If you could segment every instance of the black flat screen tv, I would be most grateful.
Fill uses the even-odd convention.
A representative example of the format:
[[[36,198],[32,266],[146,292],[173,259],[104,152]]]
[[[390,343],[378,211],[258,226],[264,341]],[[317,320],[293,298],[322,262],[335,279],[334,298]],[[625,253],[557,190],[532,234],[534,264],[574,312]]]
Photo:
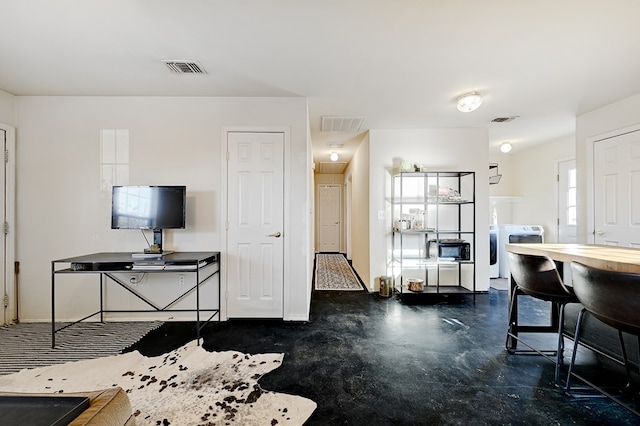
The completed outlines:
[[[186,206],[186,186],[113,186],[112,193],[112,229],[151,229],[156,230],[185,228]]]

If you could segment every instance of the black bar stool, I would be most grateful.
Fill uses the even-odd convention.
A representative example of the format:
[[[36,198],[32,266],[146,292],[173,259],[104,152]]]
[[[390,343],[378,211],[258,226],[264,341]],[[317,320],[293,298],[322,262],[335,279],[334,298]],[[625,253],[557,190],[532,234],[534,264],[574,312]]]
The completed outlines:
[[[557,386],[561,387],[560,378],[560,372],[563,361],[564,340],[563,329],[565,307],[567,303],[577,303],[578,300],[571,290],[565,286],[554,261],[547,256],[527,255],[507,252],[512,281],[511,294],[511,303],[509,311],[509,327],[507,334],[506,349],[511,354],[540,354],[554,361],[556,365],[554,378]],[[520,325],[518,319],[518,297],[522,295],[526,295],[552,303],[552,311],[551,324],[547,326]],[[518,336],[518,332],[551,333],[558,333],[557,348],[553,350],[541,350],[534,348]],[[517,344],[518,340],[531,349],[528,350],[517,350]],[[555,355],[555,359],[549,357]]]
[[[575,342],[566,382],[566,393],[571,394],[571,382],[575,365],[575,361],[578,345],[580,341],[582,324],[587,313],[617,330],[621,348],[627,383],[619,389],[629,388],[631,384],[631,373],[622,332],[636,336],[640,348],[640,311],[639,307],[640,295],[640,274],[619,272],[593,268],[577,262],[572,262],[572,284],[575,294],[583,306],[578,317],[575,334]],[[612,398],[638,415],[638,412],[618,401],[604,389],[579,376],[579,379],[602,393]]]

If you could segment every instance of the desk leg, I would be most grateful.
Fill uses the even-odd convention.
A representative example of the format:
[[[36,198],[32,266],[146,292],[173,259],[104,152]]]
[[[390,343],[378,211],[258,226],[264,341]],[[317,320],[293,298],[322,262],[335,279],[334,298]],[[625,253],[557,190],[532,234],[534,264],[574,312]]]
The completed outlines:
[[[99,288],[100,294],[100,322],[104,324],[104,309],[103,305],[104,301],[103,299],[104,289],[104,274],[100,273],[100,290]]]
[[[197,342],[198,347],[200,344],[200,291],[199,293],[200,286],[199,267],[197,267],[196,270],[196,326],[197,334],[196,332]]]
[[[51,264],[51,320],[52,330],[51,347],[55,349],[55,265],[53,261]]]

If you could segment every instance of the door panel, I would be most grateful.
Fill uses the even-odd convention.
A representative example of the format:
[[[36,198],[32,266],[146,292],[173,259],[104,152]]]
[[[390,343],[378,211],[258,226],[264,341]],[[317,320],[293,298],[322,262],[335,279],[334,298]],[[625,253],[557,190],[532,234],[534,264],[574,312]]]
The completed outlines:
[[[640,187],[640,130],[594,143],[594,243],[599,244],[630,246],[640,246],[640,195],[638,191]]]
[[[318,215],[319,219],[318,238],[318,250],[321,252],[336,252],[340,251],[341,222],[341,189],[340,185],[318,185]]]
[[[283,270],[284,248],[283,240],[284,166],[284,135],[280,133],[270,133],[230,132],[228,136],[228,151],[227,184],[228,188],[227,219],[227,258],[228,280],[227,316],[231,318],[283,318]]]

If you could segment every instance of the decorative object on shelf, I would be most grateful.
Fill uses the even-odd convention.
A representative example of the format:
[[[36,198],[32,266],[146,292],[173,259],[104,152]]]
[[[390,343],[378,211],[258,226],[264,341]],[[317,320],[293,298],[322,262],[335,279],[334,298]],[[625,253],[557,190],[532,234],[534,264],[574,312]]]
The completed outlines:
[[[407,278],[406,280],[407,284],[407,288],[411,291],[416,292],[421,292],[424,290],[423,286],[424,280],[419,278]]]

